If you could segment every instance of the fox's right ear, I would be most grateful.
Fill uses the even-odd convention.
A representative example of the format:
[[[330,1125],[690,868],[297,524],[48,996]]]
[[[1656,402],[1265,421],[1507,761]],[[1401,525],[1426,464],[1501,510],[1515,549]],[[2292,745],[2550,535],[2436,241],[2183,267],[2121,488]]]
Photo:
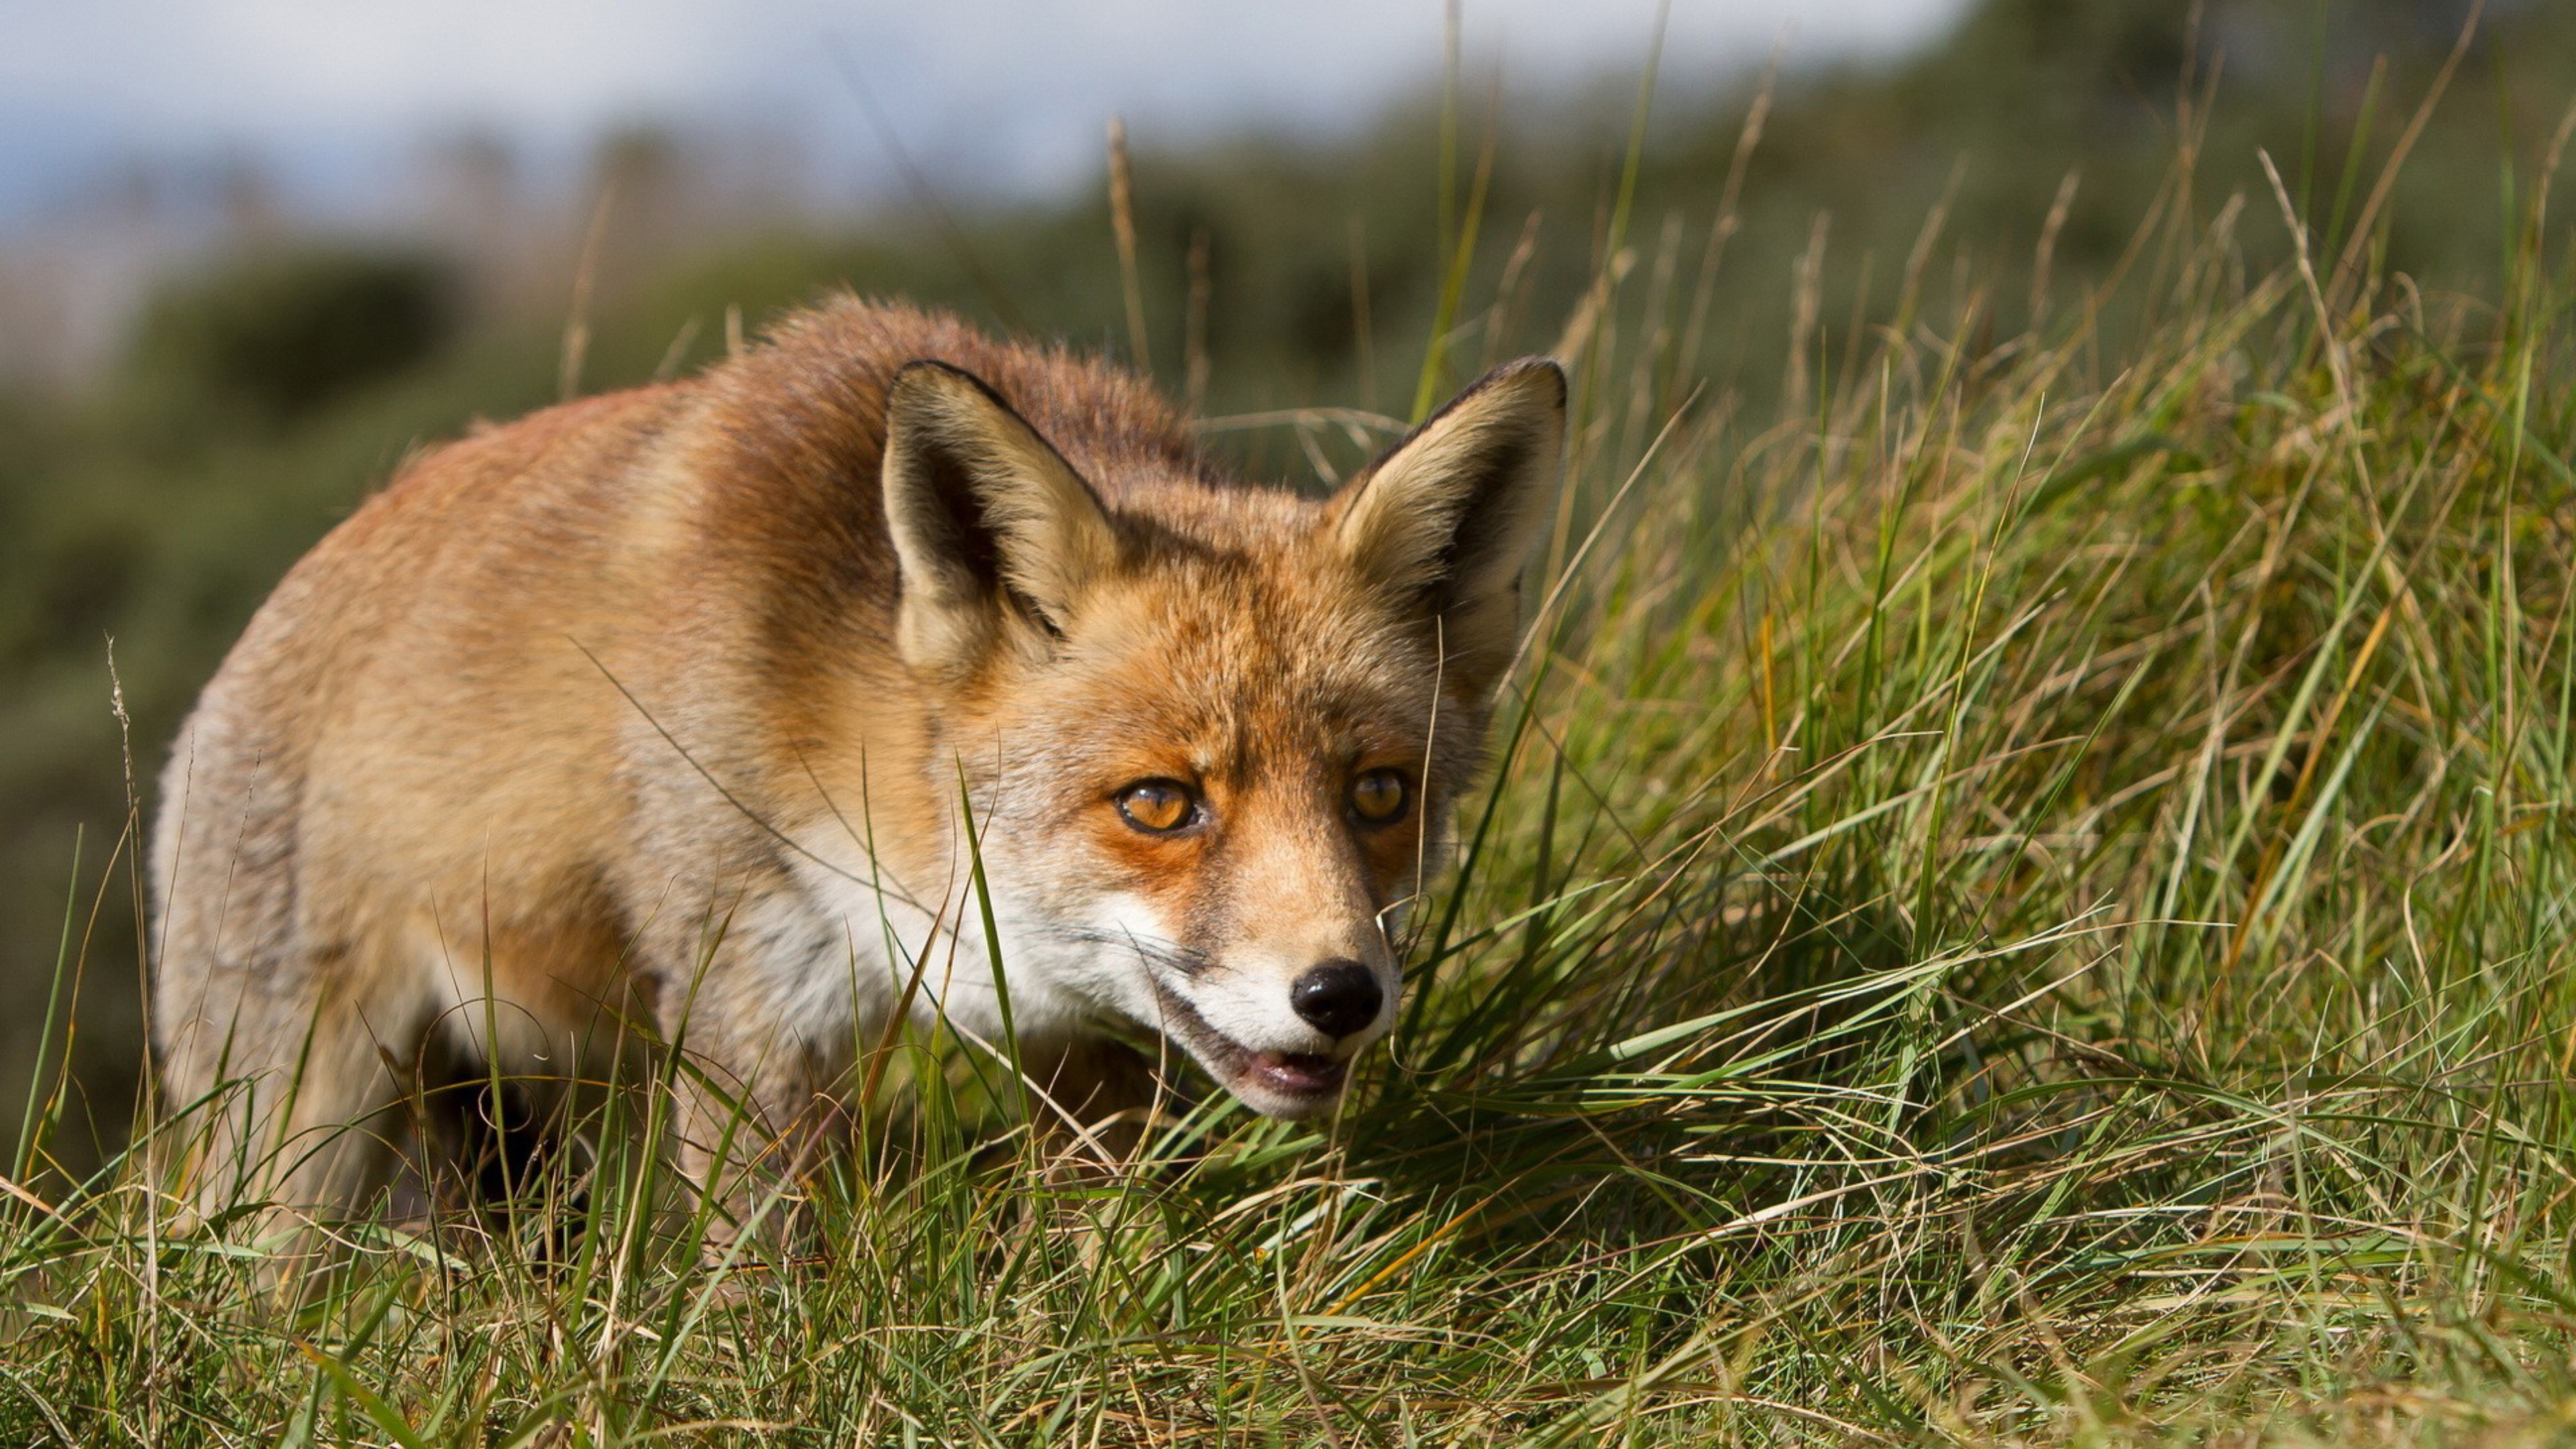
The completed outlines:
[[[1039,650],[1057,636],[1092,579],[1115,563],[1117,534],[1098,497],[1061,455],[987,385],[968,372],[939,362],[917,361],[898,371],[889,389],[882,477],[886,517],[901,571],[897,648],[916,669],[969,672],[1005,643]]]

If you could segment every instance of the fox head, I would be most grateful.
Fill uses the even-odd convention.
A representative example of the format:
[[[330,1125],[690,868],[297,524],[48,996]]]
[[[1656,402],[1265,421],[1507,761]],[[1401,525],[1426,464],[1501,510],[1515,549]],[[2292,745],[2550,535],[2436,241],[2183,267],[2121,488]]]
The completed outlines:
[[[1401,981],[1391,932],[1444,853],[1448,816],[1478,761],[1491,699],[1517,648],[1524,562],[1554,517],[1565,443],[1566,383],[1555,363],[1533,358],[1491,372],[1325,500],[1207,481],[1162,462],[1133,462],[1130,476],[1086,476],[984,382],[942,363],[913,363],[890,387],[882,483],[899,568],[898,651],[932,706],[938,767],[963,780],[1015,1001],[1049,992],[1067,1016],[1139,1026],[1180,1047],[1247,1105],[1272,1116],[1311,1116],[1337,1101],[1351,1058],[1392,1025]]]

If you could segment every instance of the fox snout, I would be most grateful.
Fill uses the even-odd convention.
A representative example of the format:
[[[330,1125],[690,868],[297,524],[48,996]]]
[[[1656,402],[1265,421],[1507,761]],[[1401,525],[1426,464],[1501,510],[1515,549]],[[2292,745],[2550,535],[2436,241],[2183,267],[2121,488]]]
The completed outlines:
[[[1391,1028],[1401,982],[1391,952],[1381,952],[1374,963],[1349,955],[1329,955],[1295,970],[1248,963],[1233,971],[1220,966],[1192,980],[1157,986],[1158,1026],[1164,1035],[1186,1049],[1221,1085],[1256,1111],[1275,1117],[1303,1118],[1329,1110],[1340,1098],[1352,1061]]]

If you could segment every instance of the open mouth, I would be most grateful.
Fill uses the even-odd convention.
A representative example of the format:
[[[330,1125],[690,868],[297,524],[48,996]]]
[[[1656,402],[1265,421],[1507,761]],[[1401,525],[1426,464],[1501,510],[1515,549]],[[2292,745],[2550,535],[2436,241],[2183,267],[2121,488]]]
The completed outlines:
[[[1249,1054],[1246,1074],[1257,1078],[1264,1087],[1286,1096],[1327,1096],[1340,1090],[1347,1075],[1348,1063],[1318,1054],[1288,1054],[1261,1052]]]
[[[1286,1053],[1250,1050],[1214,1029],[1188,1001],[1156,982],[1153,987],[1162,1012],[1164,1033],[1182,1046],[1228,1091],[1263,1115],[1292,1118],[1314,1115],[1337,1100],[1348,1076],[1348,1061],[1315,1053]]]

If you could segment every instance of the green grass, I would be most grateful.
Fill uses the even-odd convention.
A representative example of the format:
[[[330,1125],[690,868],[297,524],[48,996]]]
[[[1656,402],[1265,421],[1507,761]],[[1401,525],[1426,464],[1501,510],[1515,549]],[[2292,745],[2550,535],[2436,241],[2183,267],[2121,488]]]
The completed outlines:
[[[2235,238],[2284,207],[2254,193],[2208,217],[2164,207],[2109,291],[2057,299],[2041,332],[1995,337],[1980,306],[1846,337],[1812,327],[1772,419],[1687,397],[1690,276],[1669,251],[1604,271],[1603,305],[1569,326],[1579,411],[1574,484],[1492,795],[1465,808],[1459,878],[1421,914],[1403,1026],[1334,1124],[1286,1127],[1213,1104],[1167,1136],[1156,1168],[1085,1187],[1048,1175],[979,1101],[989,1066],[907,1045],[916,1090],[868,1155],[817,1184],[809,1259],[709,1269],[646,1162],[610,1153],[580,1204],[551,1179],[507,1218],[425,1234],[353,1229],[348,1269],[283,1302],[240,1222],[187,1234],[129,1160],[76,1184],[42,1176],[43,1118],[0,1206],[0,1440],[94,1444],[1179,1443],[2546,1443],[2576,1432],[2576,981],[2570,981],[2576,544],[2571,284],[2538,200],[2496,295],[2431,299],[2317,244],[2281,271],[2252,268]],[[80,961],[86,901],[69,912],[66,979],[126,965]],[[2140,340],[2107,357],[2090,320],[2118,309]]]

